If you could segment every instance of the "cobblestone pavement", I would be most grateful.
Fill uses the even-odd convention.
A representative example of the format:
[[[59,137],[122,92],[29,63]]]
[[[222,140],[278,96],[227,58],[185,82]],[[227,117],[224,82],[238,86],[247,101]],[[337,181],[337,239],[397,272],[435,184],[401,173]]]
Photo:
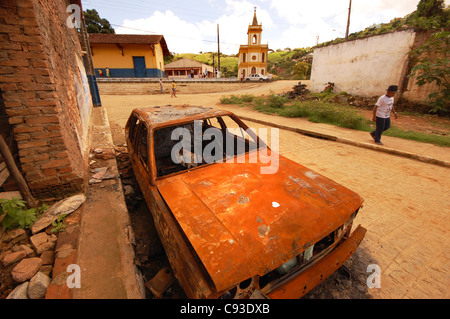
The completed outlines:
[[[421,162],[407,158],[345,144],[309,137],[285,130],[280,130],[280,153],[285,156],[355,191],[365,199],[364,206],[355,220],[354,225],[362,224],[368,231],[360,247],[345,265],[345,270],[338,272],[309,293],[307,297],[316,298],[450,298],[450,292],[450,238],[449,234],[450,204],[450,179],[449,168]],[[102,97],[103,105],[107,108],[115,142],[123,142],[123,126],[132,109],[143,106],[172,104],[168,97],[154,96],[106,96]],[[178,99],[178,104],[191,103],[195,99],[197,105],[215,105],[221,95],[209,96],[196,95]],[[375,284],[379,283],[381,288],[367,288],[367,279],[374,278],[374,269],[380,269],[380,281],[369,281]],[[266,127],[253,122],[246,123],[253,128]]]
[[[293,132],[280,130],[280,153],[285,156],[355,191],[365,199],[364,206],[355,220],[354,225],[362,224],[368,231],[359,249],[346,265],[354,282],[344,289],[331,289],[332,293],[323,289],[314,297],[349,298],[450,298],[450,279],[448,270],[450,265],[449,237],[448,233],[450,205],[448,200],[450,180],[449,169],[375,151],[304,136]],[[374,273],[374,266],[367,272],[369,265],[379,265],[381,288],[367,288],[367,278]],[[249,126],[256,129],[266,126],[248,122]],[[335,288],[331,279],[325,285]]]

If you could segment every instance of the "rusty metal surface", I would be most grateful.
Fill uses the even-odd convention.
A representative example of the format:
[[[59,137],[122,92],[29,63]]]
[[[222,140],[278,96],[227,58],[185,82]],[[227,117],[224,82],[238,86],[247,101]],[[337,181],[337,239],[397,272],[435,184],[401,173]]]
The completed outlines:
[[[190,121],[199,120],[216,116],[231,115],[232,113],[227,111],[213,110],[214,109],[200,106],[180,105],[171,105],[169,106],[151,107],[135,109],[134,111],[144,119],[146,119],[150,129],[154,129],[171,126]]]
[[[261,292],[273,299],[292,299],[301,297],[307,293],[343,265],[346,260],[355,252],[366,233],[366,229],[359,225],[347,240],[322,259],[309,268],[290,278],[277,287],[266,287]]]
[[[156,186],[192,245],[212,279],[218,291],[229,288],[231,284],[240,282],[256,275],[262,276],[300,253],[313,243],[318,241],[333,231],[349,219],[350,215],[361,206],[363,200],[359,195],[321,175],[280,155],[278,173],[272,174],[260,175],[261,164],[249,164],[248,158],[244,163],[218,163],[160,179],[156,181]]]
[[[360,208],[363,201],[360,196],[339,184],[286,158],[279,156],[279,168],[276,174],[261,174],[261,167],[273,159],[273,155],[259,152],[260,164],[249,164],[249,154],[236,157],[236,163],[217,163],[194,168],[157,179],[154,155],[149,157],[148,169],[139,161],[130,139],[126,136],[130,157],[136,177],[155,221],[156,227],[175,275],[189,298],[216,298],[234,285],[249,278],[263,276],[300,253],[335,230],[349,220],[351,214]],[[148,145],[152,154],[155,150],[151,140],[154,130],[191,121],[226,115],[236,118],[232,113],[199,107],[181,106],[168,106],[133,110],[148,126]],[[291,297],[300,294],[287,282],[287,288],[276,288],[271,297]],[[330,274],[337,268],[332,265],[325,265],[321,259],[320,263],[327,271],[316,271]],[[125,132],[129,134],[129,122]]]

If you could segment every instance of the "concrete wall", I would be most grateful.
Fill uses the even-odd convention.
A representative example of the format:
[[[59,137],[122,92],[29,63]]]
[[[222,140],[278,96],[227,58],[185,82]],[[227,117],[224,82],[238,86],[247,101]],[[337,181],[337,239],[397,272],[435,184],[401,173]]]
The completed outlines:
[[[335,82],[335,92],[344,91],[351,94],[363,96],[371,96],[384,94],[389,85],[393,84],[401,86],[408,70],[408,60],[407,53],[414,47],[416,34],[413,30],[406,30],[337,44],[315,49],[311,76],[310,89],[314,92],[322,92],[327,82]]]
[[[1,0],[0,6],[0,87],[3,93],[5,111],[13,128],[14,138],[17,143],[22,172],[33,194],[38,197],[46,197],[63,192],[75,192],[83,189],[87,179],[87,165],[89,149],[88,131],[92,104],[86,75],[81,54],[81,48],[76,30],[68,27],[66,23],[68,1],[36,0]]]

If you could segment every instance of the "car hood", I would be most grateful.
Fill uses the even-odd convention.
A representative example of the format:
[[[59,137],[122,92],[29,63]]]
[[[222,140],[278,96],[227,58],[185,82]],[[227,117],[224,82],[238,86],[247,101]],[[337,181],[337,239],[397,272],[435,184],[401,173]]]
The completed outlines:
[[[255,275],[264,275],[292,258],[342,225],[361,205],[363,201],[359,195],[321,175],[284,157],[279,156],[279,168],[275,174],[260,174],[260,168],[268,164],[249,164],[247,155],[246,163],[218,163],[202,167],[164,178],[156,181],[156,186],[208,272],[218,291],[224,290],[232,285]]]

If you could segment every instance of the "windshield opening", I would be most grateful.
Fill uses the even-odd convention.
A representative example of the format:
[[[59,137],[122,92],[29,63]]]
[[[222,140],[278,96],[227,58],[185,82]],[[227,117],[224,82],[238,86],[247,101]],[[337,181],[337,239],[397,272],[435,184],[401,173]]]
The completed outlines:
[[[189,169],[212,163],[219,163],[232,160],[237,156],[247,153],[258,148],[258,138],[254,132],[243,127],[230,116],[220,116],[191,122],[169,127],[159,129],[154,131],[154,153],[157,172],[157,177],[161,177]],[[260,142],[260,147],[266,145]]]

